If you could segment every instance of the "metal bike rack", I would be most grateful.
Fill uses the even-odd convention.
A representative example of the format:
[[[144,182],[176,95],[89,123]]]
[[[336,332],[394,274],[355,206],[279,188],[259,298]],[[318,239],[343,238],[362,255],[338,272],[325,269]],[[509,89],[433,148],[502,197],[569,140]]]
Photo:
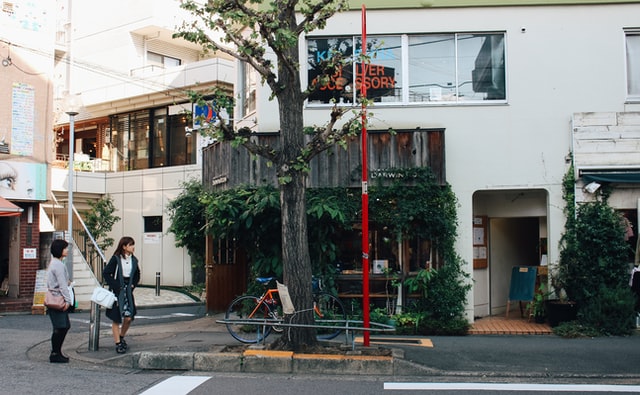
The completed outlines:
[[[219,319],[215,323],[227,324],[256,325],[258,332],[262,327],[262,333],[266,333],[266,326],[294,327],[324,329],[339,329],[345,331],[347,345],[349,342],[351,331],[351,343],[352,349],[355,349],[355,332],[391,332],[395,331],[395,327],[380,323],[370,322],[371,327],[367,328],[360,326],[354,326],[351,324],[363,324],[363,321],[351,320],[316,320],[316,322],[321,323],[336,324],[334,325],[326,325],[304,324],[286,323],[282,320],[270,319]],[[262,343],[265,344],[266,336],[262,336]]]

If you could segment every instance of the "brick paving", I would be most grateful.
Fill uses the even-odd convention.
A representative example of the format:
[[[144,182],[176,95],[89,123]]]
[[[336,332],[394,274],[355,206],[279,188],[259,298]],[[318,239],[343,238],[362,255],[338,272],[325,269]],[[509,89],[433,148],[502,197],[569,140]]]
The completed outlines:
[[[540,324],[526,318],[512,317],[507,318],[503,316],[493,316],[476,319],[468,334],[477,335],[488,335],[492,334],[501,335],[547,335],[552,334],[551,327],[546,323]]]

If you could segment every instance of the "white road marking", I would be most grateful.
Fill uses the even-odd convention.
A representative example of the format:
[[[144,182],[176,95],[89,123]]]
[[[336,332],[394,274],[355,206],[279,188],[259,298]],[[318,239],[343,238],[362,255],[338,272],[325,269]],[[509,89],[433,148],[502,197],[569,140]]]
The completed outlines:
[[[151,320],[167,318],[178,317],[190,317],[195,316],[195,314],[183,313],[173,313],[168,315],[154,316],[146,316],[136,315],[136,319],[146,319]],[[91,323],[90,320],[73,318],[70,318],[71,321],[80,322],[80,323],[89,324]],[[108,322],[109,327],[110,326],[110,322]]]
[[[136,315],[135,319],[150,319],[150,320],[167,318],[178,317],[188,317],[195,316],[195,314],[183,313],[172,313],[172,314],[156,316],[148,316]]]
[[[486,390],[509,391],[545,391],[568,392],[621,392],[636,393],[640,392],[640,386],[634,385],[593,385],[571,384],[531,384],[487,383],[413,383],[391,382],[389,383],[384,383],[384,390]]]
[[[140,394],[141,395],[164,395],[168,394],[175,395],[185,395],[212,377],[196,376],[173,376],[159,383]]]

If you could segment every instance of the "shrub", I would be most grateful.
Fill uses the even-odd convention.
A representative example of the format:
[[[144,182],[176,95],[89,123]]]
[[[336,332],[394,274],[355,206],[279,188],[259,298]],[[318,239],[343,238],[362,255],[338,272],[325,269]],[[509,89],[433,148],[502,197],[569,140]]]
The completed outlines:
[[[579,321],[585,326],[594,328],[602,335],[626,335],[630,334],[635,323],[634,305],[635,301],[634,296],[629,287],[623,287],[611,288],[601,287],[597,293],[597,296],[584,305],[579,311],[578,316]]]
[[[567,219],[564,233],[561,240],[560,257],[556,273],[551,281],[561,285],[569,298],[578,304],[578,323],[584,328],[606,335],[621,335],[630,333],[634,325],[634,298],[629,286],[629,265],[627,261],[627,245],[623,238],[625,230],[622,216],[607,203],[611,188],[605,186],[599,190],[595,200],[583,203],[576,207],[574,202],[575,181],[573,167],[570,167],[564,179],[563,185]]]

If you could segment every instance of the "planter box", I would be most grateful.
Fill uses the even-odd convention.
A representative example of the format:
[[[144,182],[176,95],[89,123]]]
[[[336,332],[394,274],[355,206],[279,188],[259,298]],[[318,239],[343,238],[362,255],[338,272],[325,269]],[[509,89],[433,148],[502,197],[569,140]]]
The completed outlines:
[[[561,323],[575,320],[577,316],[577,306],[575,302],[569,301],[552,300],[546,300],[546,308],[547,316],[549,323],[550,327],[555,327]]]

